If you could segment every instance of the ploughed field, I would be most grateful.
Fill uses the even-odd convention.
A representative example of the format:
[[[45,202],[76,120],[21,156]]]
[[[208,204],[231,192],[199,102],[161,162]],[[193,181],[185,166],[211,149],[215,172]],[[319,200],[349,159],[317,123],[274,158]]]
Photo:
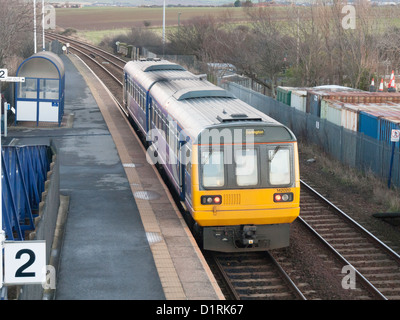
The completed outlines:
[[[144,27],[144,22],[150,23],[150,27],[162,27],[163,19],[163,8],[118,7],[85,7],[83,8],[64,8],[56,9],[56,25],[62,28],[73,28],[79,30],[103,30],[120,29],[136,27]],[[219,17],[228,13],[231,17],[232,21],[244,21],[248,18],[245,13],[241,8],[205,7],[201,7],[179,8],[175,7],[166,9],[166,26],[178,26],[178,14],[181,13],[179,19],[182,24],[187,21],[199,16],[206,16],[210,15]]]

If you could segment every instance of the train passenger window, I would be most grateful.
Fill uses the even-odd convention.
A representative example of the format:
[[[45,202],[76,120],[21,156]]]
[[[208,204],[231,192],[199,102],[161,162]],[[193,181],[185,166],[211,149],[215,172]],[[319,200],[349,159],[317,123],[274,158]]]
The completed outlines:
[[[156,120],[155,118],[156,124],[156,128],[159,128],[160,122],[160,116],[158,108],[156,111]]]
[[[134,83],[134,94],[135,100],[138,104],[139,99],[138,101],[138,87],[136,83]]]
[[[269,169],[269,181],[271,185],[286,185],[290,184],[291,180],[290,152],[290,150],[282,148],[278,146],[273,149],[268,151]]]
[[[133,83],[133,93],[132,97],[133,96],[135,101],[137,102],[137,87],[136,83]]]
[[[133,96],[133,86],[132,79],[129,78],[129,88],[131,96]]]
[[[144,92],[142,91],[141,90],[142,94],[142,99],[141,106],[144,111],[146,107],[146,97]]]
[[[167,129],[166,122],[166,118],[163,112],[162,117],[162,126],[161,130],[164,132],[165,135]]]
[[[224,157],[222,151],[204,151],[201,153],[202,175],[202,181],[204,187],[220,187],[224,186],[225,182],[224,165]]]
[[[158,127],[161,131],[163,128],[162,114],[160,110],[159,109],[160,114],[159,112],[159,120]]]
[[[155,109],[156,105],[153,103],[151,107],[151,113],[152,121],[155,125],[156,121],[155,119],[156,117],[156,113]]]
[[[245,150],[235,150],[235,159],[236,167],[235,172],[236,178],[236,182],[238,186],[250,186],[258,184],[258,162],[257,151],[254,149],[249,149]]]

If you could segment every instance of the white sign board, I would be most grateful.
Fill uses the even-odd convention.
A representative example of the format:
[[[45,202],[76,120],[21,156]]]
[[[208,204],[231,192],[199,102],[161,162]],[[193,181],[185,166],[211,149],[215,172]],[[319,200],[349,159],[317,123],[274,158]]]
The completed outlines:
[[[4,242],[4,284],[10,285],[11,284],[40,284],[46,282],[46,245],[45,241],[19,241],[7,242]]]
[[[0,81],[7,82],[25,82],[25,77],[8,77],[4,78],[0,78]]]
[[[8,70],[6,69],[0,69],[0,79],[2,80],[7,78],[8,76]]]
[[[392,129],[391,134],[391,142],[399,142],[400,140],[400,130],[394,129]]]

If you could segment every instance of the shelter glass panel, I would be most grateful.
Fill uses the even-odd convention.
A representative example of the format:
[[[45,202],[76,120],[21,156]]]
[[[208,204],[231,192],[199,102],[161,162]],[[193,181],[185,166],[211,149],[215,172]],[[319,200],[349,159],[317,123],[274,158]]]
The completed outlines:
[[[59,80],[55,79],[40,79],[39,89],[39,99],[45,99],[58,100],[59,98]]]
[[[19,88],[18,93],[18,98],[29,99],[37,99],[37,79],[32,79],[26,78],[24,82],[19,83],[18,88]]]

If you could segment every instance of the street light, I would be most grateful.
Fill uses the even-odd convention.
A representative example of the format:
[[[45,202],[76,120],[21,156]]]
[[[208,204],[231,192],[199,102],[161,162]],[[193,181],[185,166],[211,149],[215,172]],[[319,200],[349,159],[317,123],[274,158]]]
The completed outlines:
[[[180,17],[182,13],[180,11],[178,14],[178,39],[180,42]]]

